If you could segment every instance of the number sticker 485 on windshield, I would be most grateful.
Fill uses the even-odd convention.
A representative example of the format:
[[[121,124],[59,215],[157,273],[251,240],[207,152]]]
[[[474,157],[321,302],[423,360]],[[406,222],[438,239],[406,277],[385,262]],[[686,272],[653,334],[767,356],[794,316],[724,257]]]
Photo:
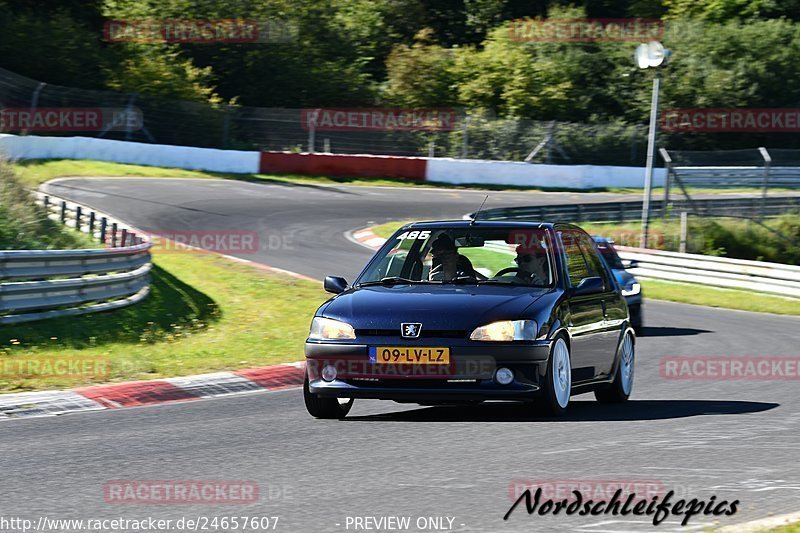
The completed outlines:
[[[427,240],[430,236],[430,231],[424,230],[426,231],[415,231],[405,232],[401,234],[396,238],[399,240],[417,240],[415,239],[423,240]]]

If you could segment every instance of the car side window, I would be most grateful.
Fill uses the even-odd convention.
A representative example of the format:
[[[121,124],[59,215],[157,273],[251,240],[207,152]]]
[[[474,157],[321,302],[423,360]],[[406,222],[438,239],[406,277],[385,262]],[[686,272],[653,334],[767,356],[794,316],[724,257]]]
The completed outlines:
[[[590,276],[600,277],[603,281],[606,288],[611,286],[607,271],[592,239],[587,234],[579,233],[579,237],[578,242],[588,265],[589,266]]]
[[[575,287],[585,278],[591,276],[589,267],[579,245],[580,235],[578,232],[571,230],[559,231],[559,235],[566,262],[567,271],[571,286]]]

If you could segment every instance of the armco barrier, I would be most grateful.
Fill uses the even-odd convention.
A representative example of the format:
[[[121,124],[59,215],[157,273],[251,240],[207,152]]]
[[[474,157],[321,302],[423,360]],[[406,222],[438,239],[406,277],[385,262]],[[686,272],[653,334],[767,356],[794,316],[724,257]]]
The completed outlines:
[[[617,246],[617,251],[622,259],[636,261],[637,267],[629,269],[636,277],[694,283],[717,287],[750,290],[800,298],[800,266],[744,260],[694,254],[684,254],[673,252]]]
[[[637,266],[629,271],[638,277],[692,283],[716,287],[749,290],[800,298],[800,266],[655,250],[620,246],[615,246],[621,258],[638,262]],[[607,222],[634,219],[638,220],[641,215],[641,202],[611,202],[609,203],[556,205],[546,206],[527,206],[489,209],[480,212],[479,220],[565,221],[570,222],[600,221]],[[704,214],[734,214],[741,215],[753,209],[760,209],[763,200],[758,198],[734,198],[730,199],[705,199],[694,202],[701,204]],[[769,197],[766,203],[768,215],[797,209],[800,205],[800,196]],[[463,218],[470,219],[474,214],[467,214]]]
[[[151,243],[117,221],[104,215],[43,193],[37,193],[40,203],[48,209],[50,216],[113,244],[111,248],[76,250],[22,250],[0,251],[0,324],[14,324],[50,318],[79,315],[115,309],[136,303],[149,294],[150,252]]]
[[[527,206],[484,209],[479,214],[479,220],[513,220],[558,221],[578,223],[587,222],[623,222],[633,220],[641,220],[642,212],[642,201],[625,201],[623,202],[612,202]],[[787,196],[760,198],[709,198],[693,200],[690,204],[687,200],[676,200],[671,203],[667,215],[676,217],[682,210],[705,216],[743,216],[778,215],[783,213],[800,211],[800,196]],[[651,203],[653,218],[665,215],[662,199]],[[472,218],[469,214],[464,218]]]
[[[262,152],[260,171],[264,173],[294,173],[314,175],[390,178],[401,178],[418,181],[426,180],[426,158],[367,155],[319,154],[276,152]]]

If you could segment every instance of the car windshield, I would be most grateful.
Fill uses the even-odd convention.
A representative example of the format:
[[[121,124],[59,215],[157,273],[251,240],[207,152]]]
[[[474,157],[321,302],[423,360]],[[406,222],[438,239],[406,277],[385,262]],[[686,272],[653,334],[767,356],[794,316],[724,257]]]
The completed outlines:
[[[615,269],[624,269],[621,259],[611,243],[601,241],[596,243],[597,247],[603,257],[610,268]]]
[[[414,283],[439,284],[501,284],[518,286],[552,287],[555,283],[555,274],[550,233],[546,229],[521,227],[499,228],[462,227],[458,228],[427,228],[423,229],[407,228],[397,231],[379,251],[376,258],[357,281],[355,285]]]

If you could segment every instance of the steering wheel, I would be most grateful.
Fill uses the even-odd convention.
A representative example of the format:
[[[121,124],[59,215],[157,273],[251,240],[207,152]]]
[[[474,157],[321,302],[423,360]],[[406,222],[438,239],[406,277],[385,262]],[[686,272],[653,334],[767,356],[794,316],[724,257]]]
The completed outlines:
[[[498,277],[513,272],[527,272],[522,269],[523,268],[517,267],[508,267],[503,269],[496,273],[494,277]]]
[[[474,269],[469,273],[461,271],[456,272],[455,279],[473,278],[479,280],[486,280],[490,278]],[[441,265],[437,265],[431,269],[428,275],[430,280],[435,280],[433,276],[439,277],[442,273],[442,269]]]
[[[472,273],[459,272],[453,279],[459,280],[468,279],[486,280],[490,278],[489,277],[481,273],[476,270],[473,270]]]

